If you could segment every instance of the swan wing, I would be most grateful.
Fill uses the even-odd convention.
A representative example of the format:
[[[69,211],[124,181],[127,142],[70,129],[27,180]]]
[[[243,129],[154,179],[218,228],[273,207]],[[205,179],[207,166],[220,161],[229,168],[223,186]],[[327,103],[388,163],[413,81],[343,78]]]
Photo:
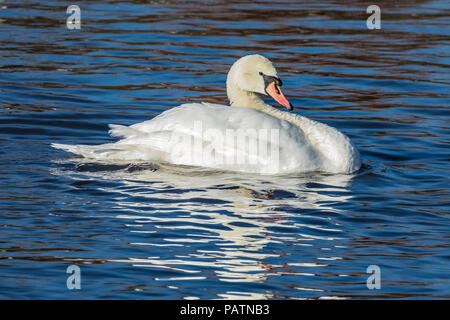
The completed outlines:
[[[117,142],[94,146],[53,144],[53,146],[87,158],[106,160],[127,160],[163,161],[179,164],[209,167],[228,170],[267,173],[289,172],[298,170],[305,171],[320,170],[321,158],[309,144],[302,131],[289,122],[250,108],[242,108],[206,103],[189,103],[166,111],[150,120],[128,126],[110,125],[110,135],[123,138]]]

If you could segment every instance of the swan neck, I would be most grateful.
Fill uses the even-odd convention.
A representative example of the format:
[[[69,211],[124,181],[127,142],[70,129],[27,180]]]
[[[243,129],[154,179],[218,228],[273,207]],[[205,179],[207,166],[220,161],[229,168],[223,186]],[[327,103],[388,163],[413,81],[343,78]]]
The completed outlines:
[[[227,76],[226,86],[227,88],[227,95],[230,102],[231,107],[237,107],[252,108],[264,113],[282,120],[285,120],[289,122],[300,129],[301,123],[301,118],[291,113],[282,111],[271,106],[265,103],[256,93],[242,89],[237,85],[235,81],[236,75],[236,69],[234,64]]]
[[[264,112],[269,115],[279,119],[284,120],[290,123],[296,127],[300,130],[302,130],[302,119],[305,117],[302,117],[293,113],[292,113],[278,109],[266,104],[264,104],[264,106],[259,109],[260,111]]]
[[[229,100],[232,107],[238,107],[253,108],[259,110],[266,105],[257,94],[252,92],[246,91],[240,88],[234,83],[231,81],[227,80],[227,95]]]
[[[257,94],[243,90],[233,83],[227,81],[227,93],[230,103],[231,107],[237,107],[252,108],[264,113],[282,120],[286,120],[295,126],[300,128],[300,121],[299,117],[294,114],[277,109],[265,103]]]

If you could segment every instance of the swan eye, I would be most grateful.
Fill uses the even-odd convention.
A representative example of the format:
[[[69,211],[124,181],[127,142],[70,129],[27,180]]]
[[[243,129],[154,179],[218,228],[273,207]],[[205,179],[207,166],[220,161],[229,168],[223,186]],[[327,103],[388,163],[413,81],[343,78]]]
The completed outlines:
[[[265,83],[265,87],[267,87],[270,83],[275,82],[276,85],[281,87],[282,85],[282,81],[278,78],[274,76],[268,76],[261,72],[259,72],[259,76],[260,74],[263,78]]]

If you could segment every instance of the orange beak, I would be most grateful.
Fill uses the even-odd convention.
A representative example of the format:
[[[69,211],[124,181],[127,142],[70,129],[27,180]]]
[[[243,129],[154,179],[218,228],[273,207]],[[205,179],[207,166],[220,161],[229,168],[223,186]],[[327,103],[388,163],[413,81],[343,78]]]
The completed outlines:
[[[266,92],[275,100],[290,111],[294,110],[292,105],[286,98],[282,92],[279,86],[277,86],[275,82],[271,82],[266,88]]]

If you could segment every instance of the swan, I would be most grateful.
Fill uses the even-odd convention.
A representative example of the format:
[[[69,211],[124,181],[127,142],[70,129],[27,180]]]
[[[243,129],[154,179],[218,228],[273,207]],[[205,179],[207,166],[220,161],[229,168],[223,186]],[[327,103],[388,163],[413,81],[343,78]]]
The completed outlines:
[[[357,171],[361,165],[359,152],[349,138],[335,128],[291,112],[294,108],[281,91],[282,84],[272,63],[266,58],[255,53],[238,59],[229,70],[226,81],[227,94],[231,106],[208,103],[187,103],[168,110],[150,120],[128,126],[118,125],[110,125],[110,135],[121,138],[118,142],[99,145],[70,145],[53,143],[52,146],[92,160],[105,161],[159,161],[179,165],[195,166],[242,172],[266,174],[277,174],[319,171],[329,173],[339,173],[348,174]],[[270,96],[290,112],[282,111],[264,102],[260,96]]]

